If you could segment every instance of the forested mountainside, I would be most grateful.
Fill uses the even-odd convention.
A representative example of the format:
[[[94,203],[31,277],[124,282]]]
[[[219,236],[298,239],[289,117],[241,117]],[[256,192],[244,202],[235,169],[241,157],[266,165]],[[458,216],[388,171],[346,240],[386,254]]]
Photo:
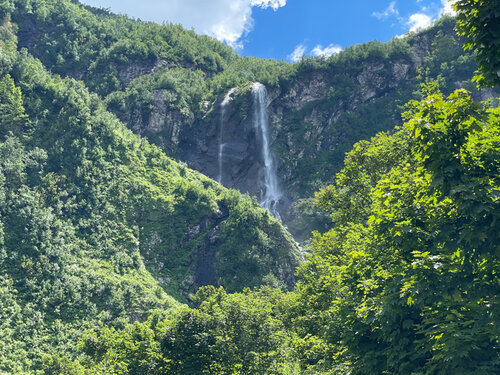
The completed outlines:
[[[437,80],[445,94],[462,87],[474,91],[474,98],[483,100],[496,95],[490,89],[477,92],[470,80],[477,66],[472,55],[463,51],[462,42],[453,29],[456,20],[445,17],[428,30],[386,43],[374,42],[350,47],[327,60],[306,58],[297,64],[238,57],[226,46],[208,37],[198,36],[175,25],[159,25],[137,21],[69,1],[17,1],[13,19],[19,27],[19,45],[41,60],[49,69],[56,73],[82,79],[90,89],[105,98],[108,110],[114,113],[136,133],[145,136],[169,155],[184,161],[191,167],[215,179],[219,177],[220,158],[224,166],[223,185],[256,195],[262,202],[262,187],[255,183],[264,163],[259,151],[258,138],[252,125],[254,108],[251,87],[254,81],[266,85],[268,93],[267,104],[270,121],[270,143],[276,159],[278,175],[283,192],[279,210],[284,221],[299,238],[307,237],[311,229],[323,229],[327,221],[311,207],[310,197],[316,190],[333,182],[334,175],[342,168],[344,155],[356,141],[370,138],[378,132],[392,129],[401,122],[402,107],[408,100],[417,98],[420,84],[429,80]],[[296,214],[305,210],[312,212],[313,217]],[[224,109],[222,104],[229,94],[230,100]],[[226,152],[218,155],[222,143]],[[221,139],[221,126],[225,135]]]
[[[4,0],[0,8],[0,374],[48,375],[147,374],[418,375],[494,374],[499,372],[499,231],[500,109],[496,100],[478,103],[498,94],[498,69],[489,56],[500,56],[497,40],[500,8],[497,1],[458,0],[459,28],[481,62],[479,83],[489,82],[497,88],[477,90],[471,80],[477,65],[454,32],[455,19],[443,18],[428,30],[383,44],[376,42],[351,47],[327,60],[306,58],[296,64],[240,57],[225,45],[177,26],[141,22],[68,0]],[[325,230],[313,233],[306,261],[290,234],[259,202],[282,216],[294,232],[305,238],[312,227]],[[254,198],[223,186],[208,177],[258,196]],[[314,204],[310,194],[318,188]]]
[[[359,142],[346,157],[345,167],[337,176],[337,183],[319,192],[317,203],[332,216],[334,228],[322,235],[316,233],[313,238],[313,253],[298,271],[299,282],[294,292],[285,293],[267,288],[233,294],[211,287],[202,288],[196,295],[197,309],[182,309],[173,317],[163,320],[154,314],[144,323],[130,324],[121,329],[98,327],[88,333],[81,342],[76,362],[67,357],[53,356],[46,363],[47,374],[91,374],[95,373],[128,374],[376,374],[493,374],[500,370],[498,355],[498,323],[499,211],[498,206],[500,149],[499,144],[500,108],[490,109],[473,101],[464,89],[444,97],[434,84],[425,88],[423,100],[410,103],[404,125],[393,134],[381,133],[369,141]]]
[[[287,288],[294,284],[294,272],[302,256],[294,241],[278,221],[258,206],[256,201],[234,190],[228,190],[216,182],[170,159],[155,146],[135,135],[109,113],[97,95],[89,93],[82,83],[69,78],[63,79],[46,71],[40,61],[17,49],[14,25],[6,15],[1,25],[0,58],[0,252],[1,340],[0,369],[9,373],[40,367],[41,355],[74,341],[85,328],[98,322],[118,324],[144,318],[151,309],[167,310],[184,302],[202,285],[221,285],[231,292],[262,285]]]

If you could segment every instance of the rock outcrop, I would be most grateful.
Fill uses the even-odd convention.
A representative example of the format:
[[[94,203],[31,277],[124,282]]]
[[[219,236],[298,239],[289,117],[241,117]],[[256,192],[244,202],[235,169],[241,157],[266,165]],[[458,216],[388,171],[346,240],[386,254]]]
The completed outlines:
[[[326,61],[306,59],[288,72],[267,84],[268,143],[273,155],[283,194],[279,207],[280,215],[286,222],[294,219],[286,214],[293,203],[312,196],[313,192],[333,181],[337,172],[342,168],[344,156],[356,141],[369,138],[381,131],[389,131],[400,123],[405,102],[418,97],[420,83],[430,80],[438,81],[446,93],[463,87],[474,91],[474,85],[470,81],[476,66],[473,58],[464,54],[458,38],[453,30],[454,21],[446,18],[441,24],[403,39],[397,39],[387,44],[375,42],[353,47]],[[104,50],[95,51],[88,65],[79,67],[77,62],[71,65],[71,69],[51,60],[37,44],[44,36],[58,34],[54,26],[35,18],[32,14],[23,12],[14,17],[19,27],[19,46],[24,47],[51,67],[54,72],[83,80],[94,91],[106,97],[109,110],[113,112],[135,132],[147,138],[172,156],[185,162],[191,167],[219,181],[224,185],[261,198],[263,193],[262,172],[265,167],[259,135],[253,123],[254,101],[251,91],[252,81],[244,85],[242,77],[253,76],[251,70],[238,72],[240,80],[224,77],[215,84],[209,80],[219,73],[225,74],[223,63],[215,60],[212,68],[208,69],[203,58],[171,56],[164,50],[162,54],[120,55],[120,41],[113,42]],[[475,91],[476,100],[484,100],[498,95],[492,90]],[[74,58],[69,51],[59,51],[62,61]],[[230,88],[227,81],[239,87]]]

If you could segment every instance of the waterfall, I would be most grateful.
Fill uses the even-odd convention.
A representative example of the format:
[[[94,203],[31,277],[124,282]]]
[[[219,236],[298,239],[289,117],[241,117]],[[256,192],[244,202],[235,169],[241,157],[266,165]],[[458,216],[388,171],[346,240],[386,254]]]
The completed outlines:
[[[221,138],[219,144],[218,163],[218,176],[217,181],[220,183],[222,183],[222,179],[223,175],[222,176],[223,164],[223,156],[224,148],[226,144],[221,142]],[[222,136],[219,137],[222,138]]]
[[[261,193],[260,202],[261,207],[268,209],[272,215],[279,218],[279,214],[277,210],[278,203],[282,197],[282,193],[279,186],[276,167],[274,160],[269,147],[269,124],[267,110],[267,92],[265,86],[260,83],[255,83],[251,86],[254,99],[254,119],[253,117],[254,126],[261,141],[262,157],[264,162],[263,181],[260,182],[264,189]]]
[[[231,94],[236,90],[232,88],[226,95],[221,103],[220,108],[219,132],[219,141],[218,164],[218,176],[217,181],[222,184],[223,176],[223,165],[224,149],[227,143],[223,143],[224,126],[226,109],[227,106],[231,100]]]

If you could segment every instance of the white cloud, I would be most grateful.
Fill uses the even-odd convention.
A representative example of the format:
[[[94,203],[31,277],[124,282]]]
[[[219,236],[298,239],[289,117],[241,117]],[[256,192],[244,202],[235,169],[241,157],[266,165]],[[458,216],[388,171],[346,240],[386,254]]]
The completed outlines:
[[[421,13],[416,13],[411,15],[406,23],[410,28],[409,32],[415,32],[428,27],[435,21],[440,17],[444,15],[455,16],[456,12],[453,10],[452,5],[458,0],[441,0],[441,7],[438,7],[436,3],[431,7],[421,7]]]
[[[296,63],[300,61],[306,54],[311,56],[326,58],[334,54],[336,54],[342,51],[342,47],[338,45],[333,44],[333,43],[323,48],[323,46],[319,44],[314,47],[308,54],[308,48],[303,42],[295,47],[294,51],[287,57],[289,61]]]
[[[259,7],[264,9],[269,8],[276,10],[286,5],[287,0],[143,0],[139,1],[133,0],[82,0],[84,3],[95,6],[109,8],[114,12],[126,14],[146,21],[176,23],[182,24],[185,28],[192,28],[198,33],[210,35],[234,47],[241,47],[241,38],[253,29],[254,24],[252,16],[252,7]]]
[[[299,62],[303,57],[306,51],[306,49],[305,45],[301,44],[297,45],[293,52],[288,56],[288,59],[293,62]]]
[[[396,2],[397,1],[392,1],[386,9],[382,12],[373,12],[372,15],[380,20],[385,19],[391,16],[392,15],[399,15],[399,13],[397,9],[395,8]]]
[[[442,5],[443,7],[440,13],[440,15],[444,15],[455,16],[456,14],[455,10],[452,7],[453,4],[456,3],[456,0],[449,1],[447,0],[441,0]]]
[[[317,45],[312,51],[312,55],[314,56],[318,56],[326,58],[334,54],[336,54],[342,51],[342,47],[338,45],[330,44],[328,46],[324,48],[320,45]]]
[[[266,8],[270,7],[276,11],[277,9],[286,5],[286,0],[251,0],[251,5],[254,6],[258,6],[265,9]]]
[[[410,16],[408,21],[407,24],[410,28],[409,32],[415,32],[428,27],[432,24],[433,20],[431,17],[425,14],[421,13],[415,13]]]

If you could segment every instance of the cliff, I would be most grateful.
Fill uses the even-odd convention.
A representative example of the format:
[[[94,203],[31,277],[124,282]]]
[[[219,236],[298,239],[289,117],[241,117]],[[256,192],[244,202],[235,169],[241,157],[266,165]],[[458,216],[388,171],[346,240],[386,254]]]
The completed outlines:
[[[311,197],[314,191],[334,181],[336,173],[342,168],[344,155],[359,140],[368,139],[380,131],[390,131],[401,122],[400,114],[409,100],[418,98],[421,83],[431,80],[438,81],[445,94],[461,86],[471,90],[477,100],[495,96],[492,90],[477,91],[470,80],[476,67],[473,57],[463,52],[460,41],[453,30],[455,19],[445,17],[430,29],[385,43],[375,42],[353,46],[327,59],[306,58],[297,64],[238,57],[226,47],[208,37],[200,37],[177,26],[162,26],[131,20],[89,7],[84,8],[64,2],[54,2],[62,11],[45,18],[35,9],[29,12],[21,7],[13,16],[19,27],[19,44],[41,59],[47,67],[57,73],[83,79],[89,88],[103,96],[109,110],[113,112],[131,129],[159,146],[169,155],[185,162],[191,167],[215,179],[220,179],[220,146],[224,144],[223,185],[260,197],[263,193],[261,178],[264,162],[253,120],[254,105],[250,87],[254,81],[264,83],[268,92],[269,141],[283,195],[279,207],[281,218],[300,239],[307,238],[311,228],[295,229],[301,219],[292,213],[291,206]],[[91,40],[98,29],[104,37],[98,50]],[[55,20],[65,27],[65,38],[58,37]],[[229,100],[222,120],[221,105],[228,95]],[[111,21],[115,27],[112,32],[108,27]],[[52,43],[33,43],[50,39]],[[76,51],[72,54],[67,51],[69,46]],[[75,45],[82,38],[88,42]]]

